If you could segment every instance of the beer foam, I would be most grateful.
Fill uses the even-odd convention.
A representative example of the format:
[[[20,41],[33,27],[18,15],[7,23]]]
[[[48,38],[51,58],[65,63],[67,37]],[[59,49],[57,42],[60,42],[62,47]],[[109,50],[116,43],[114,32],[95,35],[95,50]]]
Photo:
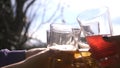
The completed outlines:
[[[78,50],[74,47],[76,46],[70,45],[57,45],[49,47],[52,49],[55,49],[63,51],[73,51]]]
[[[79,51],[89,51],[89,48],[81,48],[83,49],[79,49]]]
[[[68,33],[72,32],[71,26],[70,25],[62,24],[52,24],[51,27],[52,25],[52,29],[54,32],[63,33]]]

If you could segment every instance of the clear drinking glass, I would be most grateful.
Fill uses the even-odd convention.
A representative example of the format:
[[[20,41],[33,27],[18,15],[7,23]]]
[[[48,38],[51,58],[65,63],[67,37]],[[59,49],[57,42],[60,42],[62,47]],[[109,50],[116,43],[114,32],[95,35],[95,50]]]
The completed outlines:
[[[48,36],[49,40],[48,38],[49,45],[48,43],[49,46],[60,45],[70,45],[72,41],[72,31],[71,26],[65,24],[59,23],[52,23],[54,24],[50,24],[49,38]]]
[[[95,8],[89,9],[80,13],[77,18],[77,22],[78,21],[80,26],[82,30],[84,35],[81,35],[82,38],[82,36],[91,35],[99,35],[97,34],[102,35],[112,35],[113,33],[112,25],[110,17],[109,9],[106,7],[101,7],[99,8]],[[90,31],[91,28],[94,32],[95,33],[88,34],[87,35],[88,31],[90,33],[89,31]]]
[[[50,31],[47,31],[48,35],[47,34],[48,38],[48,48],[53,49],[59,50],[58,55],[57,53],[56,57],[51,57],[50,59],[50,63],[49,68],[79,68],[83,67],[81,68],[86,68],[90,67],[91,64],[88,63],[91,63],[91,59],[90,61],[88,56],[91,54],[87,51],[89,50],[79,49],[78,46],[78,42],[80,35],[80,29],[76,28],[72,28],[71,26],[65,24],[61,24],[55,23],[53,24],[51,24],[50,27]],[[84,55],[84,59],[83,57]]]
[[[106,7],[102,7],[100,8],[95,8],[87,10],[83,12],[78,15],[77,20],[81,28],[81,35],[80,37],[82,42],[89,45],[90,47],[91,57],[92,57],[98,61],[100,66],[102,67],[106,67],[110,68],[109,66],[113,64],[113,65],[117,63],[118,63],[120,62],[116,60],[120,60],[119,57],[118,52],[118,48],[117,50],[118,46],[115,44],[119,44],[118,41],[118,39],[114,39],[118,37],[112,36],[113,33],[112,26],[112,24],[111,23],[109,9]],[[120,43],[120,40],[119,41]]]
[[[63,67],[68,68],[73,67],[71,66],[74,56],[75,51],[76,53],[76,48],[75,48],[73,44],[72,46],[72,38],[73,38],[72,34],[72,30],[71,26],[61,23],[52,23],[54,24],[50,24],[50,31],[47,31],[47,38],[48,48],[53,49],[59,50],[59,52],[56,57],[51,57],[50,62],[50,67],[48,68],[65,68]]]

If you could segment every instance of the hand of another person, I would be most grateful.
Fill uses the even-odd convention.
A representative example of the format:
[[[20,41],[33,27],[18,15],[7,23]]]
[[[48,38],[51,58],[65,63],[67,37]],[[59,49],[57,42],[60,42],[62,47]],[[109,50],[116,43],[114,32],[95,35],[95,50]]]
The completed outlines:
[[[49,68],[50,59],[53,57],[54,57],[58,54],[56,53],[60,51],[58,51],[53,49],[49,49],[45,48],[46,49],[41,49],[37,51],[36,49],[27,50],[29,51],[25,54],[27,54],[27,58],[23,61],[9,65],[2,67],[0,68]],[[39,53],[39,51],[40,51],[40,52]],[[33,54],[34,53],[36,54]]]

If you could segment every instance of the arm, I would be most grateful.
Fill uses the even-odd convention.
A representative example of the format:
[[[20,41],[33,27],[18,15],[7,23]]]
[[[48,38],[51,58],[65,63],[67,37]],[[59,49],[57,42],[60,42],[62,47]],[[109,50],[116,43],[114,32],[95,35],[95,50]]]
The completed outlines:
[[[15,63],[19,62],[26,59],[27,58],[40,52],[46,49],[47,48],[32,48],[34,49],[26,50],[15,50],[11,51],[7,49],[4,49],[0,50],[0,67],[3,66]]]
[[[0,50],[0,67],[6,65],[14,63],[21,61],[25,59],[25,50],[20,50],[14,51],[10,51],[7,49],[4,49]],[[17,56],[17,57],[16,58],[16,56]]]
[[[43,51],[38,53],[37,54],[30,57],[26,59],[25,60],[18,63],[12,64],[7,66],[1,67],[4,68],[39,68],[37,67],[44,68],[48,68],[49,64],[50,55],[51,56],[55,54],[53,54],[54,52],[48,49],[47,49]]]

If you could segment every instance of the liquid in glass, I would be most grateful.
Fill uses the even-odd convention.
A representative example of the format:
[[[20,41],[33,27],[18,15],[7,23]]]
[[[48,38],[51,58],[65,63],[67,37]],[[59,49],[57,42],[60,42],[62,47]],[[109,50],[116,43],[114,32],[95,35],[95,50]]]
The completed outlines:
[[[90,46],[90,52],[92,53],[91,56],[96,59],[96,60],[100,62],[100,65],[104,67],[104,66],[108,66],[118,64],[119,66],[120,67],[119,63],[120,65],[120,36],[116,36],[104,35],[94,35],[92,36],[87,36],[86,39],[87,41]],[[109,66],[108,68],[110,68]]]

